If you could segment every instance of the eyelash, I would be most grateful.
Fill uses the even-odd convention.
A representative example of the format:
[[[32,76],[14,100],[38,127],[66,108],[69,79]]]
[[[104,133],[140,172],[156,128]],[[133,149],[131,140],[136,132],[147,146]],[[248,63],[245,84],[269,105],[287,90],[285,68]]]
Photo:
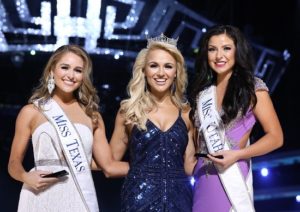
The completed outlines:
[[[164,67],[168,69],[172,69],[174,67],[170,65],[165,65]],[[155,68],[159,66],[156,64],[152,64],[151,63],[150,68]]]
[[[61,68],[65,70],[68,70],[70,68],[66,66],[62,66]],[[78,73],[82,73],[83,71],[79,69],[75,69],[76,72]]]
[[[231,50],[231,47],[224,47],[223,50],[227,51]],[[216,48],[208,48],[208,51],[211,52],[216,50]]]

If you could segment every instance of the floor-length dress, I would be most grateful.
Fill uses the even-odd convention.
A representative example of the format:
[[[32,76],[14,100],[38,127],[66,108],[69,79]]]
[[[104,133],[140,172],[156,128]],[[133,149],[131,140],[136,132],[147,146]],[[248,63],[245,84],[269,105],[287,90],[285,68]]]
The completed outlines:
[[[162,131],[152,122],[149,119],[146,124],[148,131],[141,131],[134,127],[132,131],[130,142],[130,169],[122,188],[121,197],[121,203],[122,211],[131,212],[151,211],[164,212],[190,212],[192,209],[192,188],[189,182],[189,178],[184,171],[184,162],[183,157],[188,141],[187,127],[180,114],[172,126],[166,131]]]
[[[231,204],[228,198],[215,168],[212,163],[210,163],[205,159],[199,158],[196,166],[194,170],[194,176],[195,180],[193,199],[193,212],[229,212],[231,208]],[[225,132],[228,139],[233,149],[238,149],[241,138],[250,130],[251,130],[256,121],[252,110],[249,110],[245,116],[238,115],[235,119],[225,126]],[[238,164],[243,175],[246,180],[252,170],[250,170],[250,160],[239,160]],[[268,91],[268,89],[263,81],[256,77],[255,89]],[[196,126],[200,126],[199,118],[196,122]]]
[[[48,188],[43,191],[35,191],[24,183],[20,195],[18,211],[23,212],[40,212],[44,211],[51,212],[64,212],[68,211],[77,212],[84,212],[86,209],[80,196],[65,160],[58,142],[58,136],[53,126],[48,122],[44,122],[35,129],[32,136],[32,140],[35,164],[36,168],[39,170],[45,170],[53,172],[64,169],[68,171],[69,175],[61,178],[60,182],[57,183]],[[88,161],[91,161],[92,153],[92,145],[93,137],[91,129],[82,124],[76,123],[74,125],[81,139]]]

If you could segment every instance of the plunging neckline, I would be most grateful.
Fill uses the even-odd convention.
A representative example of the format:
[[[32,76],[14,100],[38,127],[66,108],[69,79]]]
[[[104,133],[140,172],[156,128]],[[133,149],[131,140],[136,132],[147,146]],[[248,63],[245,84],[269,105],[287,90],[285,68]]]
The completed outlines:
[[[181,116],[179,112],[179,114],[178,117],[176,119],[170,127],[166,130],[164,131],[160,129],[162,128],[160,128],[152,121],[150,121],[152,120],[148,118],[147,120],[151,125],[152,123],[152,127],[153,126],[160,131],[160,132],[165,133],[169,132],[175,125],[178,121]]]

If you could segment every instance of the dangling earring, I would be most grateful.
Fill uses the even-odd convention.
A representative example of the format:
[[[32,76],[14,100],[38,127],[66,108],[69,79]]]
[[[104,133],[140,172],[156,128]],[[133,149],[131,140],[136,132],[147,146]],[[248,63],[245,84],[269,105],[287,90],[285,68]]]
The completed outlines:
[[[78,88],[78,97],[81,101],[83,97],[83,96],[82,92],[80,88]]]
[[[55,87],[55,83],[53,74],[51,71],[47,84],[48,82],[47,86],[49,94],[51,95]]]
[[[175,80],[174,80],[171,87],[171,91],[172,95],[175,95],[176,89],[176,84]],[[176,79],[176,78],[175,77],[175,79]]]
[[[213,77],[213,71],[211,68],[207,77],[208,82],[209,81],[212,81]]]
[[[145,76],[145,81],[144,92],[146,93],[148,89],[147,86],[147,81]]]

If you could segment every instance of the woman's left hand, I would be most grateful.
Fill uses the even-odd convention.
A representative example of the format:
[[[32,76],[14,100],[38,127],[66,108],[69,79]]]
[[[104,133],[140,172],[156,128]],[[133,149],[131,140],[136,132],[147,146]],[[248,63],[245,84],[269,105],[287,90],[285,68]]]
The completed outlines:
[[[239,160],[238,153],[238,151],[236,150],[225,150],[212,154],[208,154],[209,159],[213,161],[216,166],[222,170],[224,170],[231,166],[233,164],[238,160]],[[219,156],[217,155],[221,155],[224,157],[221,159],[213,156]]]

